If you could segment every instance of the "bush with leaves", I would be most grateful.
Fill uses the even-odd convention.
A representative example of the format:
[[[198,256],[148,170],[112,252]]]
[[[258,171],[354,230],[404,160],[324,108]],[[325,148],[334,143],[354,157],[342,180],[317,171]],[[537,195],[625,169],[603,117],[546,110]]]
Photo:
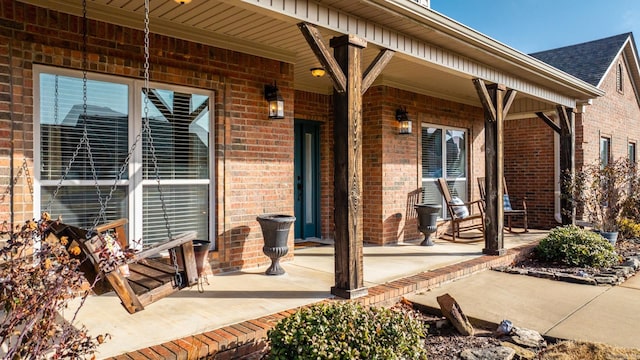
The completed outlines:
[[[636,239],[640,238],[640,223],[639,223],[632,219],[626,218],[622,218],[618,223],[619,228],[620,236],[625,239]]]
[[[612,244],[605,239],[600,235],[592,231],[582,229],[574,225],[553,228],[548,235],[539,242],[534,251],[535,256],[540,260],[550,262],[556,262],[571,266],[581,266],[598,268],[609,267],[618,264],[620,260]]]
[[[70,300],[83,293],[82,303],[73,311],[74,319],[90,290],[86,288],[84,276],[79,270],[80,262],[69,255],[63,243],[56,238],[47,236],[47,231],[50,220],[45,213],[41,221],[30,221],[13,233],[7,243],[0,251],[0,305],[3,310],[0,314],[0,353],[3,359],[84,359],[95,352],[98,345],[104,341],[104,336],[91,337],[84,326],[78,328],[73,323],[62,320],[59,313],[68,309]]]
[[[423,344],[425,330],[423,324],[401,312],[383,308],[367,307],[351,302],[336,302],[328,304],[317,304],[299,310],[289,317],[282,320],[268,332],[270,347],[269,359],[391,359],[427,359]]]

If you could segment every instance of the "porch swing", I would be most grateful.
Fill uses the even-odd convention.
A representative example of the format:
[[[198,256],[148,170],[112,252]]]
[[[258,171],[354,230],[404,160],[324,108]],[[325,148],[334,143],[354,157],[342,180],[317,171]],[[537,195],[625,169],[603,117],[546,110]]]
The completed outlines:
[[[48,220],[48,236],[53,236],[63,243],[69,251],[70,256],[78,258],[81,262],[81,269],[97,296],[114,290],[125,308],[130,314],[143,310],[146,306],[186,287],[196,285],[199,279],[193,243],[197,235],[197,231],[188,231],[176,236],[172,235],[163,193],[161,188],[158,164],[150,128],[149,109],[149,0],[145,0],[144,57],[144,93],[145,97],[142,133],[146,133],[149,148],[152,158],[168,239],[142,251],[134,252],[130,250],[126,232],[127,219],[120,219],[100,225],[100,221],[105,222],[108,203],[114,193],[117,184],[128,167],[131,156],[143,134],[137,135],[108,194],[103,199],[98,182],[87,130],[87,23],[86,0],[83,0],[83,109],[84,131],[74,153],[64,171],[46,209],[49,210],[82,146],[86,146],[86,150],[97,193],[100,209],[93,222],[93,227],[89,230],[66,224],[61,221]],[[160,255],[168,250],[170,261],[164,260]]]

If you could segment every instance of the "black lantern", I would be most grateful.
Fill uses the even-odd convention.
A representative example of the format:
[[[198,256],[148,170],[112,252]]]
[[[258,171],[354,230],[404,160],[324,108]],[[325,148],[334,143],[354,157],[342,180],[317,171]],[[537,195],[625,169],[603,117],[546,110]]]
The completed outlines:
[[[399,130],[399,134],[411,134],[412,132],[412,121],[409,119],[408,114],[406,107],[401,107],[396,110],[396,119],[400,124]]]
[[[275,83],[273,85],[265,85],[265,98],[268,103],[268,115],[269,119],[284,119],[284,100],[277,87]]]

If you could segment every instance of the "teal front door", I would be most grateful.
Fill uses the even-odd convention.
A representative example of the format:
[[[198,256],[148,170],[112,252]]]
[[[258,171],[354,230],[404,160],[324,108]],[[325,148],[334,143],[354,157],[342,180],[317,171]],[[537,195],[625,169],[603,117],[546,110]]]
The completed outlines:
[[[294,157],[295,167],[294,171],[295,203],[295,214],[296,218],[295,227],[295,239],[304,239],[317,237],[321,237],[320,231],[319,200],[320,196],[319,171],[319,130],[320,124],[315,122],[300,120],[295,120],[295,153]]]

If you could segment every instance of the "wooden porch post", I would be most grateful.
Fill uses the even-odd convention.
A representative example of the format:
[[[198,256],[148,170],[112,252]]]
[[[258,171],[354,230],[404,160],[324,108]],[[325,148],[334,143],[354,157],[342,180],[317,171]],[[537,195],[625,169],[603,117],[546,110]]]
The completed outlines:
[[[367,42],[351,34],[331,39],[330,46],[334,48],[334,56],[342,71],[346,76],[346,92],[334,91],[334,170],[334,191],[335,251],[335,286],[331,288],[331,293],[342,298],[353,298],[367,294],[363,279],[363,243],[362,214],[362,84],[361,53]]]
[[[572,177],[575,171],[575,133],[574,114],[573,109],[558,105],[556,109],[560,125],[558,125],[543,112],[536,112],[536,115],[555,131],[559,136],[560,142],[559,156],[561,197],[560,201],[562,225],[575,224],[576,210],[568,200],[569,190],[564,184],[568,178]]]
[[[560,150],[560,173],[561,195],[560,201],[562,225],[575,224],[575,209],[569,201],[568,197],[570,189],[565,184],[567,179],[571,178],[575,170],[575,155],[574,116],[573,109],[558,105],[556,109],[559,118],[560,126]]]
[[[331,294],[348,299],[366,295],[369,291],[364,286],[363,273],[362,180],[362,96],[394,55],[394,51],[383,49],[363,73],[361,69],[362,49],[367,46],[367,41],[351,34],[333,38],[329,45],[335,49],[333,57],[322,41],[320,33],[315,27],[307,23],[300,23],[298,26],[317,58],[327,70],[334,86],[334,203],[335,240],[335,285],[331,289]]]
[[[486,86],[482,79],[473,79],[474,85],[482,103],[485,115],[485,187],[486,198],[485,211],[485,247],[482,253],[490,255],[502,255],[506,253],[504,246],[503,230],[504,226],[504,212],[502,196],[503,192],[504,160],[503,156],[504,140],[504,133],[503,129],[504,119],[517,93],[513,90],[507,90],[503,84],[495,84]]]

